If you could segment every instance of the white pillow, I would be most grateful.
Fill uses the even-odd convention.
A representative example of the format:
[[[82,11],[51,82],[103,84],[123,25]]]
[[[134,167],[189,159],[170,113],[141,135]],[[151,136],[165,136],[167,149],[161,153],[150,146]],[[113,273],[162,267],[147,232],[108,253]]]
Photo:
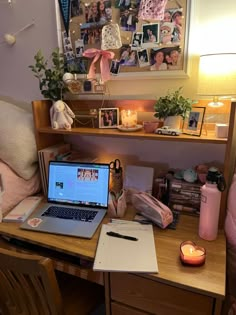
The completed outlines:
[[[9,165],[18,175],[26,180],[30,179],[36,171],[38,166],[37,159],[37,151],[34,130],[33,117],[31,113],[16,106],[10,103],[0,100],[0,159]]]
[[[7,212],[17,205],[22,200],[27,197],[35,194],[39,192],[41,185],[39,171],[35,173],[33,177],[29,180],[25,180],[15,174],[11,168],[6,164],[0,161],[0,173],[2,177],[3,187],[4,191],[2,195],[2,201],[0,204],[0,208],[3,214]]]

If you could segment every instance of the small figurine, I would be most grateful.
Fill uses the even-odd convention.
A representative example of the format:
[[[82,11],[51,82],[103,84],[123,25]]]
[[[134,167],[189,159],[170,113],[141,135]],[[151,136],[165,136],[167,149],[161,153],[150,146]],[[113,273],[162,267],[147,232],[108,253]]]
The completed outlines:
[[[63,128],[69,130],[71,129],[71,126],[73,122],[73,118],[75,118],[75,115],[66,103],[61,100],[59,100],[55,102],[50,109],[50,113],[51,125],[53,129]]]
[[[183,179],[188,182],[190,183],[194,183],[197,179],[197,174],[195,170],[190,168],[185,170],[184,169],[183,175]]]

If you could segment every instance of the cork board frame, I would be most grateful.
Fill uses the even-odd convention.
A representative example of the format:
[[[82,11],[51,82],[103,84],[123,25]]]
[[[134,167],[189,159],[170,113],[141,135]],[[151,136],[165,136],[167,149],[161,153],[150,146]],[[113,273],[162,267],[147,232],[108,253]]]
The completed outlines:
[[[165,21],[149,21],[139,20],[136,24],[135,29],[128,30],[121,26],[121,9],[117,7],[117,0],[111,2],[112,16],[112,23],[118,23],[120,26],[120,30],[122,42],[122,47],[119,49],[113,50],[115,54],[115,60],[121,60],[122,53],[129,47],[135,59],[135,65],[128,65],[120,66],[119,73],[118,75],[112,76],[112,80],[128,79],[129,78],[133,80],[151,78],[155,79],[170,78],[188,78],[189,66],[188,54],[189,48],[189,38],[193,1],[195,0],[168,0],[166,6],[165,11],[170,11],[172,16],[175,12],[180,11],[181,13],[182,23],[181,36],[179,41],[170,40],[169,42],[164,43],[162,27]],[[154,54],[160,51],[164,53],[165,59],[164,63],[167,63],[166,59],[171,52],[177,51],[179,55],[177,66],[168,65],[162,70],[151,69],[154,62]],[[73,46],[76,40],[81,40],[81,31],[80,27],[81,23],[81,16],[75,16],[71,18],[70,29],[70,34],[73,50],[77,49]],[[62,34],[63,28],[63,24],[61,20],[60,13],[57,0],[55,0],[56,6],[57,27],[58,41],[61,51],[63,51]],[[153,29],[154,35],[156,31],[156,41],[153,45],[146,42],[145,38],[147,31],[150,27]],[[142,44],[138,48],[134,47],[134,36],[137,33],[141,39],[142,37]],[[94,47],[95,48],[100,49],[100,47],[92,44],[84,45],[84,50]],[[99,75],[99,65],[97,65],[97,72]],[[83,6],[84,2],[80,0],[80,5]],[[131,4],[134,0],[130,0]]]

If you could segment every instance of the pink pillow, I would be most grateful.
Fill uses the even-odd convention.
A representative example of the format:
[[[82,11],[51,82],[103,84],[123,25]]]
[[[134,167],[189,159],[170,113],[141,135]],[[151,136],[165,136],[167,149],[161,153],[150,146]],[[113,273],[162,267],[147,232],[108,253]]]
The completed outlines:
[[[26,180],[18,176],[8,165],[1,161],[0,162],[0,173],[2,177],[3,184],[4,190],[2,197],[2,201],[0,209],[2,209],[2,214],[10,210],[26,197],[30,196],[40,191],[41,185],[39,172],[36,172],[34,176],[30,180]]]

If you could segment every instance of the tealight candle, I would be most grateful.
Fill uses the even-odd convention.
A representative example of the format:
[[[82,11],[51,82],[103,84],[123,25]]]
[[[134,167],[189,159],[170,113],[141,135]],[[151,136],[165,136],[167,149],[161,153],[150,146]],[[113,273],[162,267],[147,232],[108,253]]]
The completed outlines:
[[[199,266],[205,263],[206,256],[206,252],[205,248],[198,246],[193,242],[191,241],[185,241],[181,243],[180,248],[180,258],[182,262],[182,263],[190,265]]]
[[[133,128],[137,126],[137,112],[133,110],[122,110],[121,113],[121,118],[122,126],[125,128]]]

